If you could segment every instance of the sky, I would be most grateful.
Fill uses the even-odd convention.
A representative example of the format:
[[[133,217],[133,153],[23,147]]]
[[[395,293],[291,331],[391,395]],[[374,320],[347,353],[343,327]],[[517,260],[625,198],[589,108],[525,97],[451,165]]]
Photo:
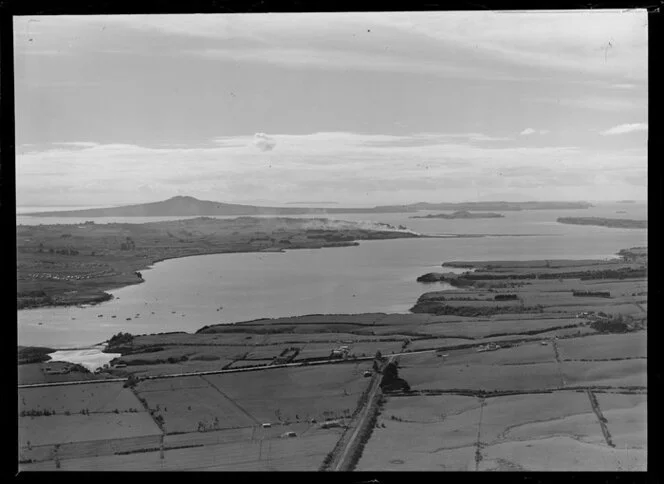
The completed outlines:
[[[14,17],[17,206],[99,206],[149,202],[182,195],[224,202],[280,205],[305,202],[363,206],[424,202],[647,199],[647,15],[645,11],[577,11],[569,12],[436,12]]]

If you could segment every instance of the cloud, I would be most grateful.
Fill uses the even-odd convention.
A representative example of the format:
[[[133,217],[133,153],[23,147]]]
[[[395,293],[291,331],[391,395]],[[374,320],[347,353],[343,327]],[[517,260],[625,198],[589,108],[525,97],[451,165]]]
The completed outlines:
[[[275,46],[269,45],[258,47],[226,48],[214,48],[185,51],[191,55],[217,60],[271,64],[279,66],[300,69],[340,70],[344,71],[353,70],[373,72],[419,73],[458,78],[481,77],[486,80],[526,81],[538,79],[537,76],[516,75],[511,69],[489,69],[483,66],[463,62],[458,53],[451,53],[448,59],[441,59],[439,52],[423,49],[416,50],[404,49],[401,54],[388,51],[377,52],[369,46],[360,44],[355,48],[341,49],[325,44],[324,45],[294,46]]]
[[[536,130],[532,128],[527,128],[520,132],[520,135],[525,136],[531,135],[534,134],[538,134],[542,135],[546,134],[550,132],[549,130]]]
[[[409,17],[383,17],[390,24],[412,34],[417,34],[463,48],[471,48],[475,51],[493,57],[495,61],[525,66],[540,70],[553,70],[579,74],[588,74],[614,77],[616,83],[647,79],[647,13],[643,11],[624,12],[612,11],[580,12],[563,11],[559,12],[497,12],[447,13],[441,18],[427,12],[424,17],[413,14]],[[609,41],[612,47],[607,54]]]
[[[271,151],[276,145],[276,141],[268,136],[264,133],[257,133],[254,135],[254,139],[253,143],[256,147],[262,151]]]
[[[90,142],[56,142],[55,145],[66,146],[84,148],[89,148],[93,147],[98,146],[98,143]]]
[[[437,199],[442,185],[447,199],[475,197],[477,189],[483,194],[490,190],[506,191],[510,186],[533,190],[533,195],[557,198],[556,186],[583,182],[599,170],[610,175],[615,182],[610,191],[624,193],[623,198],[635,198],[626,191],[640,180],[624,179],[640,170],[646,171],[647,150],[586,149],[562,146],[518,146],[515,142],[504,141],[489,146],[473,141],[484,137],[476,133],[417,133],[402,136],[343,132],[318,132],[307,134],[275,134],[280,149],[272,152],[268,161],[254,141],[270,146],[271,137],[261,133],[219,139],[214,143],[196,147],[149,147],[126,144],[83,146],[52,145],[50,149],[17,154],[17,202],[24,205],[76,203],[86,205],[93,197],[97,204],[122,204],[164,199],[180,192],[204,199],[241,203],[262,199],[284,202],[316,198],[341,201],[348,204],[387,204]],[[562,169],[568,178],[563,180],[555,173]],[[591,188],[599,197],[604,186]]]
[[[635,84],[625,83],[617,83],[619,84],[615,84],[611,85],[612,88],[621,89],[633,89],[637,87]]]
[[[629,133],[641,131],[647,131],[648,127],[647,123],[633,123],[629,124],[624,124],[618,125],[604,131],[601,131],[600,134],[604,136],[611,135],[616,135]]]
[[[567,107],[588,109],[602,111],[646,110],[647,106],[647,99],[645,96],[632,94],[628,97],[617,97],[616,92],[611,95],[602,96],[592,95],[587,95],[577,98],[534,98],[533,101],[540,103],[553,104]],[[623,96],[627,93],[619,93]]]
[[[579,80],[579,75],[611,76],[611,84],[627,89],[635,80],[647,80],[647,15],[645,11],[607,12],[547,12],[543,13],[489,12],[396,12],[212,15],[143,15],[43,17],[36,23],[29,16],[15,20],[15,43],[21,54],[35,53],[32,38],[61,53],[77,53],[86,49],[90,52],[124,52],[138,55],[150,51],[174,52],[240,61],[269,63],[290,67],[418,72],[468,77],[480,75],[507,79],[550,78],[551,71],[566,72],[568,76],[558,76],[556,81]],[[153,49],[165,41],[174,49]],[[515,66],[529,69],[528,73],[514,72]],[[150,42],[136,42],[147,37]]]

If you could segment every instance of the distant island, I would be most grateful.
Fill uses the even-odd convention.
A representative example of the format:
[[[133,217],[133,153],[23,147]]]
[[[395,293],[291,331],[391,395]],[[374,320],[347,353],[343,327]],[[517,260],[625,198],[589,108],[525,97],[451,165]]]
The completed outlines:
[[[450,214],[441,213],[437,214],[432,214],[421,216],[413,216],[409,218],[434,219],[473,219],[496,218],[504,218],[503,214],[492,212],[479,212],[473,213],[469,211],[457,211]]]
[[[591,203],[580,201],[573,202],[559,201],[534,201],[516,202],[494,201],[487,201],[483,202],[440,203],[429,203],[423,202],[400,206],[384,206],[375,208],[385,211],[388,210],[396,210],[401,208],[400,212],[409,211],[505,211],[540,210],[585,209],[593,207]]]
[[[26,213],[21,215],[47,217],[143,217],[166,216],[216,216],[263,215],[333,214],[364,213],[405,213],[423,210],[459,211],[475,211],[498,210],[502,211],[566,209],[586,209],[593,206],[588,202],[495,202],[439,203],[417,203],[408,205],[378,206],[371,208],[326,208],[304,207],[267,207],[226,203],[200,200],[189,196],[176,196],[164,201],[115,207],[62,211],[36,212]]]
[[[622,228],[647,229],[647,220],[618,219],[595,217],[562,217],[557,219],[557,222],[566,224],[585,225],[601,226],[615,228]]]
[[[308,204],[325,205],[339,205],[339,202],[329,201],[294,201],[292,202],[286,202],[286,205],[304,205]]]

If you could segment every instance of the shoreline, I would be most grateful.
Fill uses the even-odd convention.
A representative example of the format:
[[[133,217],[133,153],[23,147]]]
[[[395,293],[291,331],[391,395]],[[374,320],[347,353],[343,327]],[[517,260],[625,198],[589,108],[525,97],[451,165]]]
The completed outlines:
[[[262,219],[247,217],[227,220],[199,218],[184,220],[138,224],[117,224],[111,227],[102,225],[74,226],[53,225],[49,226],[17,226],[19,270],[19,290],[17,294],[17,310],[74,306],[84,304],[98,304],[114,298],[108,292],[144,282],[140,272],[166,260],[203,255],[242,253],[275,253],[298,249],[313,249],[358,246],[361,240],[388,240],[396,238],[425,238],[420,233],[376,228],[368,229],[352,222],[342,226],[323,222],[322,226],[311,227],[309,219]]]
[[[391,240],[405,238],[417,238],[421,239],[432,238],[446,239],[451,238],[513,237],[535,237],[556,236],[560,234],[456,234],[444,235],[410,234],[405,237],[394,237],[375,239],[362,239],[346,242],[337,242],[327,245],[304,247],[285,247],[278,250],[262,249],[254,250],[250,249],[244,250],[213,250],[200,253],[185,254],[160,257],[143,264],[138,264],[131,269],[135,272],[152,269],[158,263],[170,260],[209,255],[257,253],[283,253],[293,250],[313,249],[342,248],[359,246],[361,242],[380,240]],[[109,292],[144,283],[144,278],[114,283],[100,284],[103,288],[87,295],[83,294],[79,300],[73,301],[62,301],[57,303],[39,304],[18,308],[17,311],[69,307],[78,307],[84,305],[97,306],[112,300],[116,297]]]
[[[433,285],[439,282],[449,282],[454,286],[458,280],[463,281],[468,278],[468,283],[454,288],[471,289],[476,279],[495,279],[491,274],[492,264],[505,265],[514,264],[523,266],[519,271],[526,269],[530,272],[540,272],[549,264],[558,262],[564,265],[568,264],[581,263],[585,265],[596,265],[600,266],[606,264],[612,265],[624,263],[626,264],[631,251],[638,248],[631,249],[623,249],[615,254],[614,258],[609,260],[597,259],[535,259],[524,261],[498,261],[494,260],[476,261],[451,261],[440,264],[443,271],[446,267],[471,269],[471,271],[436,281],[426,282],[423,287]],[[306,314],[292,314],[288,316],[272,318],[268,317],[206,325],[193,332],[183,331],[172,331],[164,333],[152,333],[142,334],[136,336],[146,336],[174,334],[196,335],[211,327],[222,326],[239,331],[242,327],[247,328],[257,324],[270,324],[276,321],[304,318],[342,319],[355,318],[374,313],[336,313],[330,314],[314,313]],[[421,306],[426,305],[426,300],[433,294],[447,291],[443,290],[423,292],[408,312],[398,313],[379,313],[386,315],[405,315],[422,314]],[[73,348],[53,348],[59,351],[67,351],[82,350],[98,348],[109,341],[105,341],[87,344]],[[520,274],[511,274],[496,279],[496,281],[533,279],[529,277],[525,278]],[[542,277],[546,279],[569,278],[572,273],[564,272],[551,277]],[[161,262],[180,257],[164,258]],[[243,253],[257,253],[261,251],[248,251]],[[211,254],[192,254],[196,255],[213,255]],[[26,346],[33,347],[38,345]]]

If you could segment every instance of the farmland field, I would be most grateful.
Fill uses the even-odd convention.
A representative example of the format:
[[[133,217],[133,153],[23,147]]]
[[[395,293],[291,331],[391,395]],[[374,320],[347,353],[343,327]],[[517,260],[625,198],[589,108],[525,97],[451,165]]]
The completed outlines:
[[[233,399],[258,421],[274,422],[280,417],[284,420],[289,419],[294,421],[298,415],[302,419],[307,417],[322,420],[325,416],[342,414],[346,409],[352,413],[357,405],[358,398],[368,384],[367,379],[362,376],[363,369],[371,366],[366,364],[340,364],[323,367],[276,369],[263,372],[254,372],[243,374],[227,374],[206,376],[207,380],[219,388],[229,397]]]
[[[73,414],[78,413],[82,410],[86,410],[91,413],[98,412],[112,412],[116,409],[121,412],[143,410],[143,407],[131,390],[124,388],[122,382],[111,382],[107,383],[93,383],[81,385],[60,386],[25,388],[19,389],[19,411],[35,411],[52,410],[59,414],[67,411]]]
[[[588,362],[564,362],[560,365],[567,385],[571,386],[576,385],[599,386],[632,386],[645,387],[647,383],[647,365],[646,360],[634,359],[636,360],[610,361]]]
[[[442,337],[449,337],[453,336],[471,338],[483,338],[492,335],[519,334],[531,331],[545,330],[573,325],[579,325],[580,321],[575,318],[555,318],[539,319],[526,319],[482,321],[477,321],[458,323],[440,323],[428,324],[422,327],[419,332]]]
[[[397,470],[410,471],[435,470],[641,470],[645,468],[644,436],[644,408],[636,408],[632,414],[637,430],[629,432],[629,420],[623,426],[626,438],[633,438],[628,447],[618,445],[615,449],[606,443],[597,417],[585,392],[559,391],[551,393],[513,395],[483,399],[454,395],[389,397],[383,407],[371,438],[365,447],[356,469],[360,471]],[[599,398],[612,400],[617,411],[624,411],[645,397],[630,395],[597,394]],[[476,463],[476,451],[478,442],[481,458]]]
[[[476,397],[449,396],[389,398],[383,409],[379,418],[379,426],[375,429],[360,458],[356,470],[401,470],[405,471],[428,470],[471,470],[471,462],[474,468],[475,444],[477,437],[481,403]]]
[[[515,470],[524,471],[582,471],[642,471],[646,469],[646,451],[629,451],[612,448],[608,446],[582,442],[567,436],[552,436],[544,440],[506,442],[491,446],[483,450],[482,454],[483,458],[478,467],[479,471],[498,470],[511,471]]]
[[[613,334],[590,336],[585,338],[561,340],[558,344],[558,348],[562,359],[567,359],[571,360],[580,359],[601,359],[640,358],[645,358],[647,353],[647,338],[645,332],[638,332],[629,334]]]
[[[204,386],[165,390],[152,390],[144,393],[139,391],[138,395],[146,400],[149,408],[157,410],[164,419],[166,433],[181,432],[192,432],[197,430],[200,422],[207,426],[221,429],[253,426],[255,422],[234,403],[209,384]]]
[[[647,449],[647,395],[639,394],[634,395],[606,393],[595,393],[603,415],[607,420],[607,426],[614,444],[620,449]]]
[[[136,413],[116,413],[82,415],[78,414],[29,417],[20,419],[19,424],[20,446],[26,446],[29,441],[33,446],[40,445],[47,445],[74,442],[84,442],[96,440],[109,440],[148,435],[159,435],[161,431],[146,411]]]
[[[505,396],[486,399],[483,411],[480,439],[484,445],[492,445],[505,441],[531,441],[559,434],[570,436],[583,442],[598,443],[605,443],[599,423],[585,392],[564,391],[551,393]]]
[[[321,432],[296,438],[264,441],[256,440],[246,440],[189,448],[166,450],[162,461],[159,452],[151,452],[128,455],[118,455],[62,460],[61,470],[105,470],[109,471],[164,470],[176,471],[197,470],[220,471],[317,471],[324,457],[336,443],[338,435],[332,431]],[[55,470],[54,462],[47,462],[25,465],[23,470]]]
[[[402,367],[399,372],[400,376],[407,381],[413,390],[452,389],[466,389],[492,391],[499,390],[534,390],[560,387],[562,383],[557,364],[553,363],[526,364],[520,365],[497,365],[461,363],[457,365],[448,363],[442,358],[438,358],[432,353],[417,355],[405,355],[401,357]]]
[[[257,398],[269,400],[285,397],[310,397],[314,395],[318,398],[324,398],[342,393],[344,387],[350,393],[361,392],[367,384],[361,373],[364,369],[371,367],[369,362],[355,363],[343,363],[334,365],[291,368],[278,368],[263,372],[236,373],[216,375],[210,375],[206,377],[209,381],[221,389],[231,398],[252,399]]]
[[[159,376],[184,373],[221,370],[225,365],[230,364],[232,360],[217,360],[213,361],[184,361],[180,363],[175,363],[139,365],[133,365],[129,366],[124,370],[130,370],[131,374],[141,377],[152,376]]]
[[[510,348],[501,348],[500,350],[480,353],[475,352],[475,351],[458,356],[452,355],[446,359],[446,364],[450,366],[466,364],[479,365],[521,365],[539,363],[555,363],[555,354],[551,344],[543,346],[538,342],[532,343],[523,343]]]
[[[175,333],[118,338],[117,348],[127,366],[80,378],[171,375],[169,379],[140,379],[131,390],[116,382],[19,389],[20,409],[26,412],[20,419],[22,469],[53,470],[57,461],[63,470],[318,470],[322,465],[359,470],[482,470],[642,470],[646,468],[647,438],[647,347],[644,279],[537,279],[533,271],[556,272],[559,265],[578,270],[640,269],[642,265],[602,262],[598,267],[571,261],[500,263],[476,272],[463,288],[423,294],[410,314],[309,315],[209,326],[195,334]],[[295,366],[236,372],[237,368],[274,363],[277,358],[292,359]],[[40,364],[26,363],[22,380],[47,381]],[[349,346],[351,359],[328,361],[331,351],[341,345]],[[388,377],[387,364],[406,385],[379,386]],[[573,296],[573,289],[611,292],[611,297]],[[592,322],[595,316],[582,317],[578,312],[605,311],[608,322]],[[494,302],[497,294],[516,294],[518,301]],[[379,350],[385,358],[354,361],[352,356],[372,356]],[[218,373],[183,377],[171,374],[199,371]],[[491,341],[502,346],[494,351],[477,351]],[[28,417],[26,413],[53,410],[56,415]],[[505,274],[528,275],[528,280],[501,279]],[[360,435],[365,445],[362,453],[356,452]],[[326,360],[311,365],[307,358]]]
[[[74,371],[69,373],[61,374],[46,374],[45,371],[48,368],[60,369],[66,365],[62,362],[58,362],[48,361],[49,362],[37,363],[23,364],[18,367],[18,381],[20,385],[34,384],[39,383],[50,383],[74,381],[87,380],[101,380],[110,378],[110,375],[106,374],[97,375],[87,372]]]
[[[233,369],[238,368],[252,367],[259,366],[265,366],[270,364],[274,360],[270,359],[253,359],[249,360],[238,360],[228,367]]]

